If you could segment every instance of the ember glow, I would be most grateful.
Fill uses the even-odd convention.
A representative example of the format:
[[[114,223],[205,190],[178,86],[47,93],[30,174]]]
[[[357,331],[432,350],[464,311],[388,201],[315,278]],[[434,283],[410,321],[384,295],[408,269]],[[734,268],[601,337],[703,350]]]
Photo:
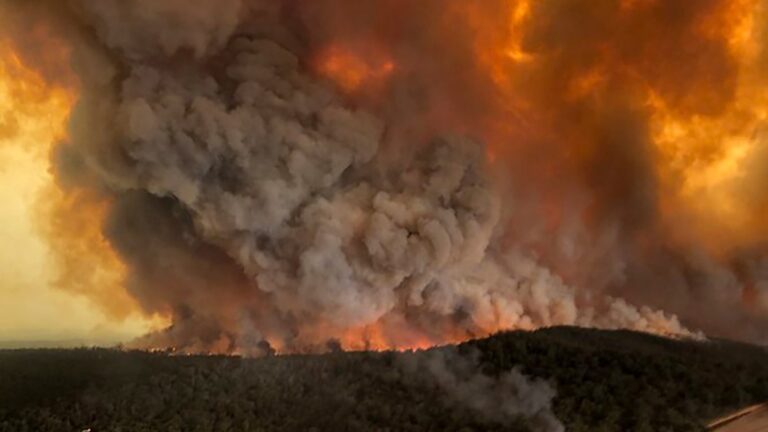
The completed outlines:
[[[761,0],[606,0],[588,4],[556,0],[423,0],[207,1],[69,0],[52,9],[46,0],[35,0],[26,6],[2,5],[9,26],[5,62],[27,58],[43,93],[22,93],[13,104],[45,108],[63,126],[76,99],[69,126],[56,129],[42,141],[54,144],[51,175],[31,218],[56,257],[59,289],[90,299],[95,308],[118,321],[132,316],[165,317],[172,323],[137,340],[135,346],[193,352],[253,354],[322,351],[338,345],[346,349],[408,349],[457,342],[507,329],[531,329],[559,324],[631,329],[681,337],[708,334],[766,343],[768,331],[768,226],[764,221],[768,176],[765,25],[767,4]],[[52,36],[37,44],[25,44],[21,29],[45,23]],[[44,164],[24,170],[29,175],[49,171]],[[50,71],[63,69],[73,76],[67,80]],[[3,119],[0,132],[16,128]]]
[[[361,55],[340,46],[332,46],[319,56],[318,71],[333,81],[345,92],[352,93],[364,87],[379,85],[388,78],[395,68],[392,61],[368,53],[368,49],[362,50],[367,55]]]

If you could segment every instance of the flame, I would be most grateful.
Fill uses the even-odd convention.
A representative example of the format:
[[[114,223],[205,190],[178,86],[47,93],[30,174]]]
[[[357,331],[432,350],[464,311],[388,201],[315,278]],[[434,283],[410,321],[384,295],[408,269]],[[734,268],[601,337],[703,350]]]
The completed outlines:
[[[538,24],[565,18],[538,15],[547,5],[531,0],[506,0],[475,2],[446,0],[436,23],[447,26],[433,31],[446,39],[445,50],[451,49],[451,43],[468,43],[472,62],[456,62],[466,70],[454,75],[464,81],[436,84],[437,92],[450,92],[463,85],[480,94],[483,103],[457,109],[450,104],[451,95],[423,102],[436,112],[423,123],[477,131],[487,143],[486,158],[494,168],[509,163],[528,163],[526,143],[542,144],[547,161],[524,167],[532,185],[541,190],[537,209],[548,231],[560,230],[566,218],[560,181],[580,176],[587,160],[604,149],[594,142],[596,130],[611,120],[589,118],[609,114],[604,98],[625,97],[618,105],[636,107],[649,128],[654,180],[658,180],[661,226],[680,242],[704,245],[721,256],[768,234],[768,227],[761,219],[768,207],[759,161],[767,158],[764,126],[768,116],[768,93],[765,89],[762,23],[766,21],[763,2],[756,0],[729,0],[702,2],[701,13],[693,13],[693,32],[671,33],[686,41],[655,39],[654,30],[668,30],[664,26],[685,26],[689,23],[655,21],[655,12],[677,15],[658,8],[665,0],[622,0],[594,6],[616,20],[594,32],[607,40],[573,41],[579,51],[568,46],[570,33],[589,40],[591,32],[558,27],[556,32],[537,29]],[[55,283],[69,292],[87,295],[112,317],[128,318],[138,307],[124,289],[126,269],[101,232],[102,223],[112,203],[97,193],[76,188],[61,189],[46,159],[57,143],[66,139],[67,117],[77,98],[77,88],[49,82],[22,62],[9,44],[0,45],[0,142],[3,146],[34,155],[34,163],[13,181],[24,182],[34,177],[43,237],[54,254],[59,272]],[[352,99],[376,100],[397,79],[430,71],[426,79],[441,80],[438,69],[453,65],[454,56],[431,69],[398,50],[388,48],[386,39],[403,29],[387,24],[387,30],[369,40],[335,39],[320,49],[310,65]],[[346,350],[420,349],[526,325],[490,310],[473,333],[452,322],[429,326],[435,333],[428,333],[400,317],[388,316],[364,326],[343,330],[321,322],[299,332],[308,344],[336,337]],[[727,59],[715,59],[734,67],[722,74],[734,80],[734,95],[718,94],[700,86],[683,87],[685,77],[665,77],[667,72],[685,75],[686,67],[657,65],[672,53],[658,49],[660,44],[686,48],[687,37],[696,43],[713,42],[716,49],[727,47]],[[625,51],[620,39],[626,23],[640,25],[640,49]],[[283,334],[268,340],[278,352],[290,352]],[[546,63],[551,56],[559,60],[560,51],[577,52],[562,65]],[[758,302],[756,287],[744,287],[744,303]],[[68,58],[67,50],[53,43],[49,51],[54,58]],[[553,266],[557,273],[567,279],[567,266]],[[452,31],[455,23],[458,36],[453,41],[445,31]],[[517,139],[523,134],[534,135],[536,140]],[[382,2],[383,7],[408,3]],[[232,345],[222,338],[221,350]],[[590,219],[589,207],[582,219]],[[530,36],[540,30],[539,40]]]
[[[538,15],[546,6],[531,0],[512,0],[495,2],[445,1],[445,22],[467,25],[462,34],[469,40],[480,76],[468,75],[488,82],[492,88],[479,124],[471,124],[486,143],[486,160],[495,167],[527,159],[519,154],[531,151],[518,143],[539,142],[552,146],[531,182],[538,182],[541,219],[553,233],[562,228],[564,207],[560,179],[580,174],[580,162],[594,169],[587,160],[602,150],[595,134],[611,119],[590,117],[609,114],[611,97],[622,97],[619,106],[636,108],[649,134],[652,167],[658,186],[659,225],[672,242],[705,245],[718,259],[768,233],[762,217],[768,209],[768,193],[762,191],[760,173],[768,169],[755,164],[767,158],[765,126],[768,115],[768,95],[764,72],[763,30],[760,25],[768,15],[762,2],[755,0],[714,1],[688,12],[687,20],[676,21],[674,8],[665,8],[662,0],[623,0],[601,4],[616,21],[599,30],[609,36],[624,31],[624,23],[640,29],[645,34],[627,37],[641,48],[627,53],[621,41],[595,40],[576,48],[585,50],[584,58],[568,58],[563,70],[553,70],[550,57],[558,58],[559,50],[569,50],[569,40],[562,40],[562,48],[548,39],[542,43],[551,51],[537,51],[537,40],[529,38],[540,22],[559,18]],[[522,323],[491,316],[473,335],[448,324],[437,334],[425,334],[387,319],[358,328],[343,330],[340,342],[343,348],[353,350],[417,349],[487,335],[502,330],[521,327]],[[356,50],[335,42],[321,54],[318,69],[349,95],[390,80],[398,60],[380,55],[380,50]],[[666,57],[677,53],[658,48],[666,42],[678,49],[692,49],[700,61],[699,44],[711,43],[715,52],[725,47],[725,55],[693,70],[723,67],[726,79],[734,79],[734,95],[722,94],[698,84],[686,87],[685,67]],[[661,334],[674,334],[662,319],[646,330]],[[461,128],[464,119],[445,116],[435,123]],[[670,42],[655,34],[655,26],[681,39]],[[570,30],[558,28],[544,38],[567,38]],[[755,303],[755,288],[745,288],[744,303]],[[567,263],[555,269],[567,280]],[[589,206],[580,217],[588,222],[592,213]],[[655,64],[669,60],[672,66]],[[660,18],[671,19],[671,23],[661,22]],[[401,69],[411,65],[403,60]],[[459,109],[459,118],[468,113]]]
[[[455,326],[445,328],[441,333],[429,335],[403,323],[395,324],[384,319],[373,324],[345,330],[340,340],[341,347],[347,351],[393,351],[422,350],[437,346],[458,343],[468,340],[473,337]]]
[[[762,219],[768,209],[768,193],[764,191],[766,165],[758,165],[768,157],[766,126],[768,118],[768,88],[764,74],[766,61],[762,23],[767,22],[765,2],[750,0],[711,2],[690,15],[693,22],[673,25],[691,25],[690,29],[674,29],[694,43],[711,43],[715,50],[725,48],[724,58],[714,60],[706,67],[725,67],[724,78],[733,80],[733,95],[719,93],[699,85],[684,87],[686,77],[666,76],[669,71],[653,63],[676,53],[657,49],[664,39],[656,40],[649,26],[653,20],[655,13],[670,13],[659,0],[623,0],[615,5],[614,16],[642,26],[647,33],[639,44],[648,52],[626,53],[610,39],[588,47],[594,58],[573,60],[569,70],[553,72],[562,83],[561,94],[537,93],[537,73],[546,72],[548,52],[538,52],[527,38],[539,20],[553,19],[539,16],[536,2],[529,0],[513,0],[492,3],[446,2],[446,14],[468,25],[473,42],[475,61],[495,90],[487,103],[488,112],[480,128],[483,139],[487,142],[486,158],[492,166],[524,159],[518,153],[528,151],[516,143],[521,133],[531,133],[537,141],[565,143],[554,151],[571,159],[546,165],[535,181],[556,183],[550,190],[540,184],[543,194],[539,211],[555,232],[561,224],[562,200],[556,180],[565,176],[557,170],[578,168],[567,165],[598,152],[592,127],[578,122],[569,125],[556,115],[567,115],[569,122],[594,106],[601,115],[602,99],[618,94],[641,106],[650,136],[652,164],[658,185],[659,224],[673,243],[702,244],[717,258],[725,260],[729,253],[768,235],[768,227]],[[454,334],[449,327],[439,336],[419,334],[384,321],[345,332],[340,342],[347,349],[394,349],[426,347],[488,334],[520,325],[499,320],[485,324],[477,335]],[[348,91],[364,85],[371,75],[364,59],[354,56],[344,62],[331,55],[332,64],[343,65],[328,73]],[[756,303],[754,288],[745,287],[744,303]],[[546,91],[560,83],[546,82]],[[668,333],[666,329],[654,328],[655,333]],[[674,42],[687,48],[688,40]],[[686,69],[678,63],[670,68]],[[584,120],[600,123],[608,119]]]

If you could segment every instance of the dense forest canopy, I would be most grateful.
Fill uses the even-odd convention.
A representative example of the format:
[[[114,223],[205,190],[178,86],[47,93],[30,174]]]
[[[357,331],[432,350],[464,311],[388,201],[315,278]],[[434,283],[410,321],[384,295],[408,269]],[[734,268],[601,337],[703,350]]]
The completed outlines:
[[[278,356],[252,359],[220,356],[172,356],[167,354],[104,349],[0,351],[0,432],[85,430],[100,431],[175,431],[406,430],[523,431],[558,430],[552,418],[548,418],[549,396],[553,413],[568,431],[703,431],[706,421],[732,408],[768,399],[768,352],[760,347],[723,341],[680,341],[626,331],[604,331],[573,328],[553,328],[530,332],[509,332],[451,347],[415,352],[336,352],[323,355]],[[505,379],[518,384],[505,387]]]

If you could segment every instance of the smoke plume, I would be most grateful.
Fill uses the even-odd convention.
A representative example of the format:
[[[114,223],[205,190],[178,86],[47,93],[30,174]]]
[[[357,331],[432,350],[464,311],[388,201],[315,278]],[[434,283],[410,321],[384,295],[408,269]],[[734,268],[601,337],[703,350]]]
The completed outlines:
[[[564,428],[552,411],[552,400],[557,392],[546,382],[526,377],[516,369],[504,373],[497,377],[491,377],[481,372],[478,360],[479,352],[471,351],[464,353],[450,347],[419,353],[405,353],[399,360],[401,367],[409,379],[439,387],[449,404],[472,410],[485,420],[505,424],[518,420],[524,419],[531,429],[538,432],[564,432]]]
[[[55,2],[0,2],[17,54],[51,80],[61,80],[78,94],[68,137],[52,155],[61,194],[99,201],[99,228],[125,268],[123,288],[145,313],[171,316],[172,327],[137,341],[140,346],[174,346],[181,350],[251,353],[324,350],[330,340],[352,349],[432,346],[514,328],[528,329],[559,324],[622,328],[676,335],[714,334],[765,343],[768,301],[764,208],[765,154],[762,28],[765,7],[761,0],[656,1],[652,0],[549,1],[261,0],[74,0]],[[71,68],[45,61],[49,43],[31,44],[21,36],[30,23],[42,23],[67,50]],[[92,298],[108,301],[103,287],[92,287]],[[64,210],[45,213],[66,220]],[[74,253],[59,241],[62,256]],[[73,237],[51,230],[50,237]]]

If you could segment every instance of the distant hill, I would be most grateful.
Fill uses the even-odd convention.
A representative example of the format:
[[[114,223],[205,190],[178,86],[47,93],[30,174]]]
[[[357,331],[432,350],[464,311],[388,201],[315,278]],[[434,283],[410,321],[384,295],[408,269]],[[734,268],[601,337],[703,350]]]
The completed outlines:
[[[490,374],[522,363],[523,373],[553,380],[558,391],[554,404],[554,412],[570,431],[626,431],[643,432],[705,430],[705,423],[729,410],[768,400],[768,351],[763,347],[720,340],[702,342],[673,340],[647,334],[627,331],[606,331],[577,328],[560,327],[541,330],[532,333],[518,332],[505,333],[465,344],[478,348],[483,354],[482,362]]]
[[[732,409],[768,400],[768,353],[764,348],[724,341],[677,341],[629,331],[605,331],[562,327],[529,332],[509,332],[459,345],[422,352],[394,353],[333,353],[311,356],[287,356],[252,359],[216,356],[181,356],[100,349],[58,350],[0,350],[0,431],[191,431],[351,431],[494,430],[517,431],[563,430],[551,416],[552,411],[567,431],[702,431],[706,422]]]

